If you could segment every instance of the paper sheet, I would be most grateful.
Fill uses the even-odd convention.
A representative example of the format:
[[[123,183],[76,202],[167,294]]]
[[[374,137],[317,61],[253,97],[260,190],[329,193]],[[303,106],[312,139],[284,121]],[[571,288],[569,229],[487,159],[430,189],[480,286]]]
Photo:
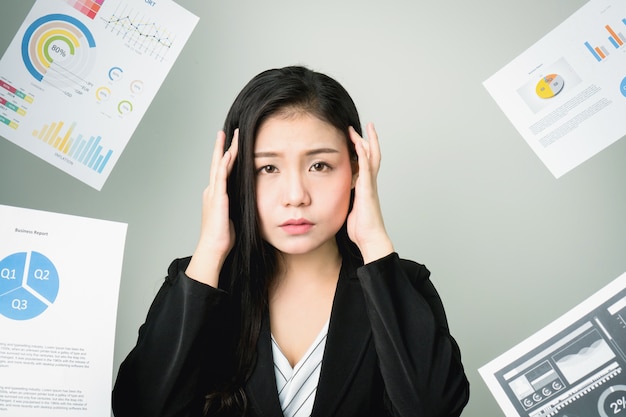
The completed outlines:
[[[483,83],[485,87],[528,144],[554,176],[558,178],[618,140],[626,134],[626,21],[626,1],[591,0],[560,25]]]
[[[0,135],[99,191],[102,187],[194,28],[198,18],[170,0],[37,0],[0,61]],[[179,106],[173,106],[174,111],[180,111]]]
[[[479,369],[479,372],[507,417],[544,417],[553,416],[584,417],[626,417],[626,321],[626,272],[592,296],[535,334]]]
[[[0,205],[0,415],[8,417],[65,417],[69,416],[110,417],[110,402],[117,304],[127,224]]]

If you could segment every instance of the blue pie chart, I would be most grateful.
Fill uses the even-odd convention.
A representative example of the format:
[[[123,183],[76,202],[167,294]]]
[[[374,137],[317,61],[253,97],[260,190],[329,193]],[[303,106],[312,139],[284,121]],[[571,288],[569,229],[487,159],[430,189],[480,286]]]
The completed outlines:
[[[16,252],[0,260],[0,315],[13,320],[27,320],[37,317],[53,304],[57,297],[59,290],[59,278],[57,270],[51,260],[41,253],[34,251],[28,252]]]

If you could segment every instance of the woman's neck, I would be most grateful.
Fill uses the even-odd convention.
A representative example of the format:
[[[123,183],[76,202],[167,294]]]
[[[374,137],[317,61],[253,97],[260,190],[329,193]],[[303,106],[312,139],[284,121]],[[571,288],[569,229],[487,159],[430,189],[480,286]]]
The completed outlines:
[[[313,251],[303,254],[285,254],[283,253],[279,255],[279,266],[275,284],[281,285],[288,282],[291,283],[305,282],[309,284],[322,283],[329,281],[336,281],[341,267],[342,259],[337,246],[336,241],[333,240]]]
[[[300,361],[330,317],[342,260],[335,241],[330,245],[325,245],[310,253],[297,255],[291,254],[280,254],[279,259],[279,273],[270,288],[269,299],[270,325],[273,337],[292,367]]]

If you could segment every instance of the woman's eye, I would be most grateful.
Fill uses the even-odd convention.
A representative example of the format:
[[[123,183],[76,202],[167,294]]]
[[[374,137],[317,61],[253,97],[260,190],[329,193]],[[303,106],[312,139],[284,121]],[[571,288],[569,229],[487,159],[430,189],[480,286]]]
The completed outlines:
[[[275,173],[277,170],[278,169],[274,166],[270,165],[266,165],[261,167],[257,170],[258,172],[259,173]]]
[[[330,167],[329,165],[323,162],[317,162],[312,165],[310,169],[312,171],[324,171],[329,169]]]

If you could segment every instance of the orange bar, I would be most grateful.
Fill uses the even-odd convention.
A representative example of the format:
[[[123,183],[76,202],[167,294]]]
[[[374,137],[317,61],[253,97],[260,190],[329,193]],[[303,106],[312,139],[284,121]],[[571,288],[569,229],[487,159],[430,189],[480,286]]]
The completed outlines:
[[[56,122],[53,122],[50,126],[42,140],[47,143],[48,143],[49,140],[52,133],[56,126]]]
[[[607,30],[613,37],[617,43],[621,46],[623,45],[623,41],[620,38],[613,30],[609,25],[604,26]]]
[[[49,144],[53,146],[56,144],[55,139],[59,133],[59,132],[63,125],[63,122],[59,122],[53,132],[50,138],[47,142]]]
[[[75,125],[75,123],[72,123],[72,124],[68,130],[68,131],[65,136],[61,142],[57,147],[57,148],[65,153],[64,148],[72,132]]]
[[[69,139],[69,140],[66,145],[64,149],[62,149],[62,152],[65,154],[67,154],[69,151],[73,142],[73,139]]]
[[[41,140],[43,140],[43,138],[49,127],[48,125],[44,125],[44,126],[41,130],[38,137]]]
[[[596,47],[595,50],[601,57],[603,59],[607,58],[606,57],[606,55],[601,51],[599,47]]]

